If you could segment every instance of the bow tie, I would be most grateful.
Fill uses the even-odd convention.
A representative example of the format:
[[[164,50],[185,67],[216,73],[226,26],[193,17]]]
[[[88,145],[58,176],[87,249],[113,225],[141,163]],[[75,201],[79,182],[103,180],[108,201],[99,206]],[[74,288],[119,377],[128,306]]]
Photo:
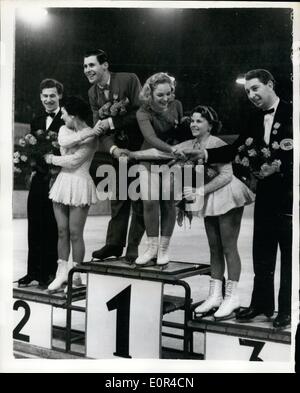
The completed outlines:
[[[46,117],[47,116],[51,116],[49,117],[53,118],[57,115],[53,112],[49,113],[47,112],[45,112]]]
[[[100,90],[104,91],[105,90],[109,90],[109,84],[106,83],[105,85],[99,85],[97,86],[101,89]]]
[[[272,109],[262,111],[262,112],[264,115],[273,113],[275,109],[274,108],[270,108]]]

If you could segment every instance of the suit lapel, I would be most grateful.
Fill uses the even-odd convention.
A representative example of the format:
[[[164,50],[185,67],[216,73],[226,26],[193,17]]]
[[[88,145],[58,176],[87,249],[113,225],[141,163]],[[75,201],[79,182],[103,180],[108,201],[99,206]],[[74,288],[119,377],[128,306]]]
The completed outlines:
[[[275,141],[281,139],[280,135],[282,130],[282,125],[286,116],[286,109],[284,103],[280,100],[273,120],[270,137],[270,144]]]
[[[112,72],[111,75],[110,83],[109,98],[111,101],[118,100],[120,99],[119,94],[119,87],[116,78],[116,74]]]
[[[59,110],[59,111],[55,117],[54,117],[47,130],[56,130],[60,128],[61,118],[61,110]],[[45,125],[46,123],[46,118],[45,120]]]

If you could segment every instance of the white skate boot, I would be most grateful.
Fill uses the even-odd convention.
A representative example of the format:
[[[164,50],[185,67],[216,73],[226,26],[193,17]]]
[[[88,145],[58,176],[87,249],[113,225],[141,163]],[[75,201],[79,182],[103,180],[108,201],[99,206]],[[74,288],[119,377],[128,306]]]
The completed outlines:
[[[214,317],[218,320],[225,319],[229,319],[233,317],[234,315],[234,311],[238,311],[239,307],[240,307],[240,303],[237,291],[237,288],[238,282],[236,281],[227,280],[226,285],[225,297],[224,300],[218,310],[214,313]]]
[[[223,300],[222,291],[222,280],[214,279],[210,279],[209,293],[208,298],[194,310],[194,312],[196,316],[200,316],[207,313],[213,309],[214,308],[216,308],[220,306]]]

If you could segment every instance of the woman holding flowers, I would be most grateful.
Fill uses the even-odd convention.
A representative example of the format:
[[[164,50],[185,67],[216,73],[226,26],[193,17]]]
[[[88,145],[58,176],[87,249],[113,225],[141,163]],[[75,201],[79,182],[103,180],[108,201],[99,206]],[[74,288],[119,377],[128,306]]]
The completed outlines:
[[[241,263],[237,245],[244,205],[254,202],[254,195],[247,186],[234,176],[232,170],[232,164],[227,164],[214,164],[209,168],[205,168],[204,185],[204,199],[203,210],[204,222],[210,250],[211,274],[209,296],[204,302],[195,309],[195,313],[203,315],[215,308],[219,308],[214,314],[214,318],[223,319],[228,318],[240,306],[237,288],[241,270]],[[184,142],[175,146],[186,154],[196,150],[224,146],[225,142],[212,134],[218,132],[221,126],[218,116],[214,109],[208,106],[198,106],[192,110],[190,128],[195,139]],[[227,264],[228,279],[226,283],[226,291],[224,300],[222,294],[222,281]],[[190,189],[184,188],[185,196],[188,200],[193,194]]]
[[[49,164],[55,165],[62,168],[53,185],[50,191],[49,197],[53,203],[54,212],[58,228],[58,268],[55,280],[47,287],[51,291],[59,290],[67,280],[69,270],[84,260],[85,248],[83,236],[84,227],[90,205],[97,202],[96,189],[89,172],[90,165],[97,147],[97,139],[94,137],[100,133],[89,127],[86,122],[90,114],[89,106],[81,98],[75,97],[70,97],[65,101],[62,111],[62,118],[66,124],[59,129],[58,142],[60,146],[61,156],[56,156],[49,154],[45,156],[45,161]],[[81,280],[79,272],[73,275],[73,285],[81,285]],[[68,263],[70,251],[70,246],[72,246],[72,256],[73,262]]]

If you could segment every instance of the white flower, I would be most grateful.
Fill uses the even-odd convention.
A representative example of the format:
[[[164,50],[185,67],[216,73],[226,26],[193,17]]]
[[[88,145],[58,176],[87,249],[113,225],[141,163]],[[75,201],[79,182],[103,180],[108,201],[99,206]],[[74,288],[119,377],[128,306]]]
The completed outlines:
[[[21,152],[18,151],[14,152],[13,157],[15,158],[19,158],[20,157],[20,153]]]
[[[21,138],[18,143],[21,147],[25,147],[26,146],[26,142],[24,138]]]
[[[33,136],[29,139],[29,144],[34,145],[37,143],[37,139]]]
[[[38,130],[34,133],[38,136],[42,135],[44,132],[44,131],[40,129]]]
[[[275,151],[276,150],[280,148],[280,146],[277,141],[276,141],[272,143],[272,147]]]
[[[55,141],[53,141],[52,144],[53,147],[58,148],[60,147],[59,143]]]
[[[15,173],[21,173],[22,172],[21,169],[14,166],[13,170],[14,170]]]
[[[27,142],[28,141],[33,137],[33,135],[29,133],[30,134],[26,134],[24,138]]]
[[[253,138],[250,137],[246,139],[245,143],[248,147],[249,146],[253,143]]]
[[[21,161],[26,162],[27,160],[27,156],[25,155],[21,155],[20,157]]]
[[[245,150],[245,145],[242,145],[238,147],[238,151],[241,152],[244,150]]]
[[[261,149],[261,151],[263,154],[265,158],[269,158],[271,155],[271,153],[269,149],[268,148],[265,148]]]
[[[13,161],[15,164],[19,163],[20,162],[19,158],[14,158]]]
[[[249,165],[249,159],[246,157],[244,157],[241,162],[242,165],[246,167],[250,166]]]
[[[247,151],[249,152],[248,153],[249,157],[255,157],[257,155],[257,151],[256,153],[255,149],[251,149]]]
[[[239,155],[236,155],[235,159],[235,163],[237,164],[241,164],[241,160]]]
[[[282,125],[278,122],[276,122],[273,126],[274,129],[277,129]]]

